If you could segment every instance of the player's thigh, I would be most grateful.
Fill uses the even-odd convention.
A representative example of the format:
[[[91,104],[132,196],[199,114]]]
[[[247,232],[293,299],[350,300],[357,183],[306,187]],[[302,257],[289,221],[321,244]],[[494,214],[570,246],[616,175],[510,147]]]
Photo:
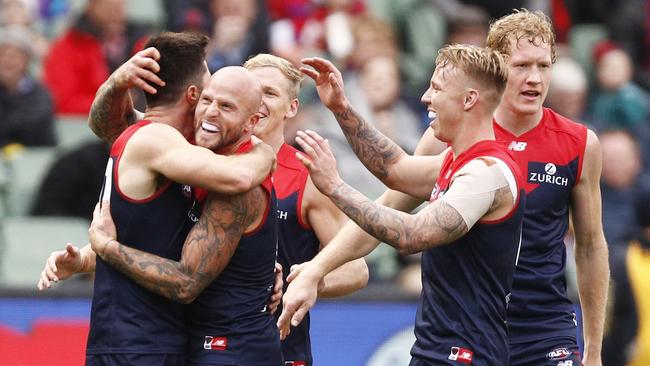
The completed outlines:
[[[102,354],[100,355],[86,355],[86,366],[121,366],[125,365],[136,366],[148,366],[152,365],[171,366],[185,366],[185,359],[184,355],[170,354]]]
[[[510,366],[581,366],[581,355],[578,348],[574,340],[565,340],[559,339],[557,340],[539,341],[535,342],[518,344],[510,346]]]

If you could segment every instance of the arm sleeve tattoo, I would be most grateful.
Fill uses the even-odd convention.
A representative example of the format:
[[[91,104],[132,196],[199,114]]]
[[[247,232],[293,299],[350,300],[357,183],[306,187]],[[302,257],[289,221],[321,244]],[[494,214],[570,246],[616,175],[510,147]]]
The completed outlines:
[[[330,197],[335,204],[364,230],[376,238],[396,248],[404,253],[414,253],[451,242],[459,238],[469,230],[462,217],[456,210],[441,200],[436,201],[415,215],[404,213],[378,204],[370,200],[343,182],[338,186]]]
[[[92,104],[88,121],[89,126],[94,133],[102,139],[109,142],[113,142],[121,133],[125,129],[136,121],[136,115],[134,111],[133,103],[129,94],[128,90],[119,90],[115,88],[110,78],[98,89]]]
[[[335,113],[335,116],[350,145],[357,156],[366,167],[376,176],[381,180],[387,178],[389,174],[387,168],[391,163],[395,162],[400,155],[404,154],[403,150],[394,142],[384,135],[373,126],[368,123],[352,109],[348,108],[344,113]]]
[[[173,300],[186,303],[190,302],[223,271],[236,249],[243,232],[264,210],[267,200],[262,197],[266,194],[259,187],[243,194],[232,196],[211,194],[205,204],[201,218],[189,233],[184,245],[180,262],[156,256],[130,247],[114,241],[106,248],[102,258],[137,283],[151,291]]]

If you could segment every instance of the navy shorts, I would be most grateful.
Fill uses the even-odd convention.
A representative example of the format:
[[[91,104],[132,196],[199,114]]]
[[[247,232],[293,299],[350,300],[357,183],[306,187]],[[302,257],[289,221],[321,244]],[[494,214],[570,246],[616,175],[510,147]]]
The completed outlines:
[[[160,365],[165,366],[185,366],[185,356],[181,354],[91,354],[86,356],[86,366],[121,366],[125,365],[142,366]]]
[[[544,340],[526,343],[514,344],[510,344],[510,366],[581,366],[581,355],[575,339],[567,338],[558,338],[556,339]]]

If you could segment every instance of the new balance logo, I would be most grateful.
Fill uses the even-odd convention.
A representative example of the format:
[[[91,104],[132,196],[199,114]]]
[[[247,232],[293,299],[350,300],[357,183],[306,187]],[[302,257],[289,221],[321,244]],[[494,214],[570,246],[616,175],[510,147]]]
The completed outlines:
[[[225,337],[221,337],[205,336],[204,345],[203,349],[210,350],[226,350],[227,344],[227,338]]]
[[[467,364],[471,364],[473,356],[473,351],[464,348],[458,347],[451,347],[450,354],[448,357],[449,360]]]
[[[527,142],[523,142],[513,141],[509,144],[508,148],[509,150],[518,151],[523,151],[525,150],[527,146]]]

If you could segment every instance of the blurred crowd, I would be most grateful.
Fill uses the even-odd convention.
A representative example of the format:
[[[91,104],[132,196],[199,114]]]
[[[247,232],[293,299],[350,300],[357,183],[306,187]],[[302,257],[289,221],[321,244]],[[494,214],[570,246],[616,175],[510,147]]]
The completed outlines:
[[[634,267],[648,262],[630,260],[634,253],[650,250],[650,201],[648,195],[650,156],[650,0],[591,1],[525,0],[494,1],[456,0],[171,0],[147,1],[103,0],[0,0],[0,148],[5,159],[10,159],[16,150],[56,146],[63,137],[57,134],[56,123],[70,116],[86,117],[98,86],[122,63],[141,48],[148,35],[161,30],[202,32],[211,36],[207,59],[211,72],[227,65],[240,65],[252,55],[269,51],[299,65],[302,57],[323,56],[333,61],[344,73],[346,88],[353,105],[383,132],[411,153],[428,123],[418,98],[427,88],[437,50],[445,43],[484,44],[490,20],[522,7],[547,13],[556,27],[559,50],[558,59],[553,68],[547,106],[572,119],[587,125],[599,134],[603,152],[601,185],[604,229],[612,254],[612,313],[621,314],[618,284],[627,282],[630,292],[639,291],[632,282]],[[78,146],[58,156],[34,200],[31,214],[69,215],[90,218],[94,200],[98,191],[108,150],[102,142]],[[297,129],[312,129],[324,135],[332,143],[343,179],[373,199],[385,189],[380,182],[364,169],[353,154],[330,112],[320,104],[313,88],[307,81],[300,98],[301,108],[285,137],[290,144]],[[386,245],[368,257],[372,281],[396,281],[408,292],[419,293],[418,258],[403,258]],[[134,6],[143,7],[138,14],[159,13],[160,19],[134,16],[129,12]]]

